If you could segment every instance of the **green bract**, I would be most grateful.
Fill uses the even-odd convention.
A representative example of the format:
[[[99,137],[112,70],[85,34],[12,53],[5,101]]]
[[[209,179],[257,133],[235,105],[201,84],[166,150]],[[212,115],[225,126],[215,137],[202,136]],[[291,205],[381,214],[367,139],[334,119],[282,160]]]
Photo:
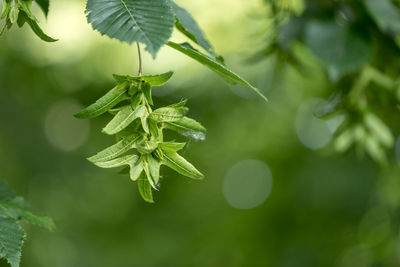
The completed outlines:
[[[15,22],[20,28],[26,23],[30,26],[32,30],[38,37],[44,41],[49,42],[53,42],[58,41],[50,37],[44,33],[37,23],[38,21],[33,15],[31,11],[32,0],[3,0],[3,6],[0,18],[4,20],[0,23],[0,36],[4,33],[6,29],[10,29]],[[49,0],[35,0],[35,1],[47,17],[49,6]]]
[[[163,136],[163,129],[170,129],[187,136],[204,136],[206,129],[199,123],[185,116],[189,109],[185,107],[186,101],[152,110],[153,102],[151,95],[151,86],[164,84],[172,75],[172,71],[160,75],[148,76],[136,76],[138,77],[113,75],[118,84],[106,94],[87,108],[75,115],[80,118],[94,118],[108,111],[115,116],[103,130],[104,133],[117,136],[117,143],[87,159],[101,168],[112,168],[126,166],[130,168],[130,178],[138,183],[139,192],[145,201],[153,203],[152,188],[158,190],[160,179],[160,166],[165,165],[187,177],[200,180],[204,176],[191,164],[176,152],[184,147],[186,143],[165,142]]]

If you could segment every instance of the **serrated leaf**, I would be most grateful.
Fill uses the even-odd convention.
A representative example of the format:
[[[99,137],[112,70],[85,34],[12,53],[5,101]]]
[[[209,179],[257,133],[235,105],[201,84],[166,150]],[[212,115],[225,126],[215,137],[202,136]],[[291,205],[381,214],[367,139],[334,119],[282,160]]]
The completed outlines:
[[[183,117],[183,118],[177,121],[173,122],[168,122],[164,123],[164,127],[171,130],[175,131],[185,136],[190,136],[195,138],[196,139],[204,139],[204,135],[205,131],[206,133],[206,128],[203,126],[198,122],[193,119],[187,117]],[[198,137],[203,137],[203,138],[196,138]]]
[[[21,15],[24,16],[25,20],[28,24],[34,33],[42,40],[46,42],[55,42],[59,40],[57,39],[55,39],[49,36],[43,32],[43,31],[37,23],[36,21],[30,18],[23,12],[21,12]]]
[[[159,49],[166,43],[171,36],[175,20],[172,9],[166,0],[88,0],[86,10],[88,21],[94,29],[99,31],[100,33],[127,43],[140,42],[146,44],[146,50],[150,52],[154,58]]]
[[[181,150],[185,147],[186,143],[182,143],[168,142],[162,142],[164,143],[160,143],[159,146],[161,149],[166,150],[172,152],[176,152]]]
[[[117,143],[105,149],[93,156],[87,159],[93,163],[97,162],[101,162],[108,161],[117,157],[123,154],[131,149],[136,147],[136,144],[140,139],[142,137],[135,134],[123,138]]]
[[[166,83],[172,76],[174,71],[170,71],[165,73],[157,75],[152,75],[136,76],[122,75],[118,75],[114,74],[113,76],[116,81],[119,82],[130,82],[139,83],[143,82],[143,81],[148,83],[152,86],[160,86]]]
[[[150,118],[158,122],[173,122],[182,119],[187,112],[187,110],[182,108],[170,107],[163,107],[153,111],[150,115]]]
[[[49,8],[49,0],[33,0],[36,2],[43,12],[46,18],[48,16]]]
[[[191,46],[187,43],[179,44],[172,42],[168,42],[167,45],[199,62],[218,74],[228,81],[236,84],[237,83],[244,85],[251,89],[266,101],[268,102],[267,98],[256,88],[244,79],[224,65],[218,61],[198,51]]]
[[[121,109],[113,119],[107,125],[103,130],[103,132],[110,135],[115,134],[119,132],[125,128],[136,119],[139,118],[144,115],[146,111],[145,107],[141,106],[133,110],[130,105],[128,105]]]
[[[27,222],[47,229],[51,231],[56,227],[53,221],[50,217],[37,215],[31,212],[22,197],[16,197],[12,199],[6,199],[0,202],[0,216],[4,216],[12,218],[18,220],[23,219]]]
[[[128,155],[108,161],[104,162],[95,162],[94,164],[102,168],[113,168],[120,167],[126,165],[132,166],[138,159],[139,157],[136,155]]]
[[[163,150],[164,153],[162,163],[167,166],[179,173],[190,178],[196,179],[200,179],[204,177],[204,175],[197,170],[194,166],[181,156],[177,153],[166,150]]]
[[[127,97],[126,93],[128,89],[128,83],[126,82],[117,85],[102,97],[96,101],[96,102],[75,115],[75,117],[79,118],[83,118],[87,119],[96,117],[108,111]]]
[[[137,181],[139,192],[142,197],[145,201],[150,203],[154,203],[152,192],[152,188],[144,172],[142,172],[142,173]]]
[[[170,0],[170,3],[175,13],[176,19],[175,25],[178,30],[185,35],[191,40],[202,47],[206,51],[213,57],[218,57],[209,41],[207,39],[204,33],[189,12],[185,9],[176,4],[174,1]]]
[[[18,221],[12,218],[0,217],[0,258],[5,258],[12,267],[19,267],[21,257],[21,253],[23,242],[24,242],[25,234]]]

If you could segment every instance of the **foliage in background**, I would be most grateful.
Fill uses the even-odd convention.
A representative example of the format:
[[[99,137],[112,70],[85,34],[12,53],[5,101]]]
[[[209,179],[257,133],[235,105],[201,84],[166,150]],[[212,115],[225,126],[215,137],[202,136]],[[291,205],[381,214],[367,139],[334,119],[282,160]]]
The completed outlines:
[[[46,228],[51,231],[55,228],[53,220],[46,216],[40,216],[31,212],[29,206],[22,197],[16,196],[4,183],[0,181],[0,258],[6,258],[12,267],[18,267],[21,259],[21,253],[22,247],[25,237],[25,233],[20,224],[20,221],[23,220],[31,224]]]
[[[293,0],[266,0],[269,11],[268,15],[273,26],[267,39],[268,45],[253,58],[258,59],[275,55],[280,66],[285,62],[294,67],[307,76],[307,68],[296,54],[294,47],[298,44],[302,44],[316,56],[324,67],[330,80],[331,94],[328,99],[330,104],[321,105],[314,110],[316,115],[323,118],[336,119],[342,122],[336,131],[336,137],[333,143],[334,149],[339,152],[346,152],[352,145],[356,146],[358,154],[361,155],[365,152],[382,165],[387,163],[387,151],[395,146],[393,131],[398,132],[398,125],[393,124],[392,118],[395,114],[399,115],[398,106],[400,99],[400,86],[397,69],[400,52],[400,9],[391,0],[339,1]]]
[[[8,30],[16,23],[21,28],[26,22],[32,30],[38,37],[44,41],[49,42],[53,42],[57,41],[44,33],[38,24],[38,19],[33,15],[31,10],[32,0],[3,0],[3,4],[0,19],[3,20],[0,25],[0,36],[7,30]],[[49,10],[49,0],[35,0],[35,2],[41,9],[46,17],[47,17]]]

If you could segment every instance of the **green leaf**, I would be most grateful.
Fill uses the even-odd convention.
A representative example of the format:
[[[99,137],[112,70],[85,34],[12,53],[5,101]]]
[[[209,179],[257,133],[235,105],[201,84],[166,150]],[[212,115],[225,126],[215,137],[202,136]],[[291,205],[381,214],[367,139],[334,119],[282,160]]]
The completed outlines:
[[[161,163],[151,155],[149,155],[146,157],[149,168],[149,173],[154,183],[154,185],[157,185],[159,183],[160,173],[160,169]]]
[[[119,82],[130,82],[139,83],[143,82],[143,81],[148,83],[152,86],[160,86],[166,83],[172,76],[174,71],[170,71],[165,73],[157,75],[134,76],[124,75],[118,75],[114,74],[113,76],[116,81]]]
[[[147,109],[144,114],[142,114],[144,115],[140,117],[142,125],[143,130],[147,133],[151,133],[149,132],[148,117],[149,115]]]
[[[87,159],[94,163],[108,161],[117,157],[130,150],[131,149],[136,147],[136,142],[138,142],[141,138],[142,137],[135,134],[123,138],[117,143],[105,149],[93,156]]]
[[[350,28],[341,26],[333,22],[311,21],[307,26],[305,30],[305,43],[322,62],[327,69],[331,79],[335,81],[339,79],[344,75],[357,71],[370,60],[371,52],[371,46],[370,42],[362,38],[360,34],[351,30]]]
[[[140,106],[134,110],[132,109],[130,105],[128,105],[121,109],[117,114],[107,125],[103,130],[104,133],[111,135],[115,134],[119,132],[125,128],[136,119],[139,118],[144,115],[146,111],[145,107],[141,106]]]
[[[40,216],[33,213],[29,210],[28,206],[25,202],[22,197],[14,197],[16,198],[2,200],[0,203],[0,216],[4,216],[16,219],[16,220],[23,219],[27,222],[47,229],[50,231],[54,230],[55,226],[54,222],[50,217],[46,216]]]
[[[136,149],[140,152],[138,153],[145,154],[149,154],[153,152],[158,146],[158,142],[157,141],[152,139],[153,140],[144,140],[144,141],[137,144]]]
[[[120,167],[126,165],[132,166],[138,159],[139,157],[136,155],[128,155],[108,161],[104,162],[95,162],[94,164],[102,168],[113,168]]]
[[[18,20],[19,12],[20,14],[20,9],[19,9],[18,5],[13,5],[11,8],[9,15],[9,19],[12,24],[13,24]]]
[[[354,137],[353,130],[351,129],[347,129],[349,130],[346,130],[337,137],[334,142],[334,147],[336,151],[341,152],[345,152],[351,146],[354,141]]]
[[[143,167],[142,160],[140,159],[135,162],[135,163],[130,166],[130,177],[132,181],[134,181],[138,180],[140,176],[143,171]]]
[[[12,218],[2,217],[0,215],[0,258],[5,258],[12,267],[19,267],[21,256],[21,252],[23,243],[25,238],[25,234],[18,221]]]
[[[88,0],[86,10],[88,21],[94,29],[99,31],[100,33],[127,43],[140,42],[146,44],[146,49],[155,57],[158,51],[168,40],[171,36],[175,20],[172,9],[166,0]]]
[[[182,143],[168,142],[162,142],[164,143],[160,143],[159,146],[161,149],[166,150],[172,152],[176,152],[181,150],[185,147],[186,143]]]
[[[382,31],[400,33],[400,10],[389,0],[366,0],[365,3],[368,10],[372,17],[376,22],[379,27]]]
[[[142,86],[142,90],[145,97],[147,101],[150,105],[154,105],[152,98],[151,87],[152,86],[148,83],[146,83]]]
[[[375,115],[373,113],[369,113],[365,116],[364,120],[366,125],[371,133],[384,145],[389,148],[393,146],[395,141],[389,127],[383,122]]]
[[[173,104],[169,105],[168,107],[182,108],[186,105],[187,101],[187,99],[183,100],[180,101],[180,102]]]
[[[196,139],[204,139],[204,133],[206,132],[206,128],[203,126],[198,122],[192,119],[187,117],[183,117],[183,118],[177,121],[173,122],[168,122],[164,123],[164,127],[171,130],[175,131],[185,136],[190,136],[195,138]],[[198,137],[203,137],[201,138],[196,138]]]
[[[163,150],[164,154],[162,163],[167,166],[179,173],[190,178],[196,179],[200,179],[204,177],[205,176],[201,173],[191,164],[178,154],[167,150]]]
[[[234,84],[238,83],[246,86],[251,89],[266,101],[268,102],[267,98],[256,88],[237,74],[221,63],[214,59],[198,51],[191,46],[187,43],[179,44],[172,42],[168,42],[167,45],[188,56],[192,58],[200,63],[204,65],[218,74],[228,81],[234,83]]]
[[[170,3],[174,11],[176,16],[176,20],[175,24],[176,28],[194,42],[199,45],[213,57],[217,57],[212,46],[199,26],[188,11],[176,4],[174,1],[170,0]]]
[[[142,155],[142,163],[143,169],[151,186],[152,187],[157,190],[156,184],[158,183],[159,175],[155,177],[153,177],[149,161],[151,160],[152,156],[148,155],[144,155],[143,157]],[[154,169],[154,166],[153,167]],[[154,170],[153,171],[154,173]]]
[[[162,140],[162,129],[160,128],[159,127],[156,121],[152,120],[148,120],[149,127],[149,131],[152,136],[158,140]]]
[[[140,194],[145,201],[150,203],[154,203],[153,197],[152,194],[152,188],[144,172],[142,172],[142,173],[137,181]]]
[[[75,117],[80,118],[93,118],[98,116],[106,112],[113,107],[119,103],[127,97],[126,93],[128,89],[128,82],[123,83],[119,84],[112,89],[105,95],[96,101],[96,102],[75,115]]]
[[[48,16],[49,8],[49,0],[33,0],[36,2],[43,12],[46,18]]]
[[[30,18],[23,12],[21,12],[21,15],[26,17],[24,17],[26,21],[31,28],[34,33],[41,39],[46,42],[55,42],[59,40],[57,39],[55,39],[45,34],[41,28],[39,26],[36,21]]]
[[[187,111],[187,110],[181,108],[169,107],[163,107],[153,111],[150,115],[150,118],[158,122],[173,122],[179,120],[183,118]]]
[[[0,19],[3,19],[7,17],[12,7],[12,1],[8,0],[7,1],[3,1],[3,5],[0,17]]]

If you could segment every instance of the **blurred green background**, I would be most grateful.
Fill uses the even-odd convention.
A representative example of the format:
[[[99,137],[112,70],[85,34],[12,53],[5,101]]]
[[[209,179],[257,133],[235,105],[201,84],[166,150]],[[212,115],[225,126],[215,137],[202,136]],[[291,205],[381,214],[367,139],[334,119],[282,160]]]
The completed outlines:
[[[23,249],[22,266],[36,267],[181,266],[271,266],[275,267],[346,266],[400,266],[400,249],[398,208],[400,191],[399,171],[395,164],[383,171],[367,157],[359,158],[352,152],[340,155],[333,153],[329,145],[338,122],[316,119],[312,113],[312,106],[330,93],[329,76],[308,48],[299,44],[294,49],[307,67],[306,76],[290,65],[283,68],[277,68],[276,57],[251,63],[247,60],[265,43],[263,32],[268,30],[263,1],[196,0],[176,1],[192,12],[219,53],[225,56],[226,64],[256,85],[268,96],[270,103],[266,104],[245,87],[227,85],[222,79],[199,64],[167,48],[163,49],[155,61],[146,53],[144,64],[144,74],[156,74],[170,70],[176,71],[172,79],[166,86],[154,89],[156,105],[166,105],[188,97],[189,115],[202,123],[209,130],[204,141],[189,140],[183,155],[207,176],[203,181],[192,181],[164,168],[160,192],[155,193],[156,204],[147,204],[139,196],[136,185],[126,176],[93,166],[85,158],[112,144],[111,137],[101,134],[101,129],[111,117],[105,116],[95,120],[77,120],[72,115],[113,87],[112,74],[135,74],[137,70],[136,48],[105,37],[91,30],[84,16],[84,0],[52,0],[49,21],[39,16],[45,30],[60,41],[50,44],[42,42],[27,28],[13,30],[0,40],[0,176],[12,189],[31,203],[33,210],[50,215],[58,226],[54,233],[24,224],[28,236]],[[173,38],[178,41],[184,39],[176,32]],[[396,152],[390,151],[393,161]],[[173,136],[184,142],[184,137]]]

